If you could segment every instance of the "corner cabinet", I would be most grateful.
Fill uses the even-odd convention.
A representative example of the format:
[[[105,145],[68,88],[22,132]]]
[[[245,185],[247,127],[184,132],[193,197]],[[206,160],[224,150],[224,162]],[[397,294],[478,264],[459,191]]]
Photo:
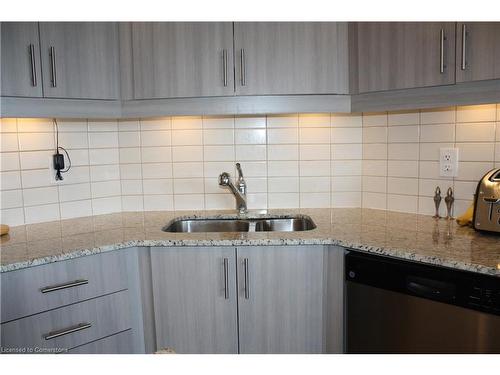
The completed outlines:
[[[347,23],[328,22],[324,23],[304,22],[236,22],[234,26],[235,66],[236,95],[323,94],[348,94],[349,90],[348,47],[348,27]]]
[[[457,23],[456,36],[457,34],[456,67],[456,78],[457,82],[464,82],[481,80],[500,79],[500,22],[494,22],[488,23],[480,22],[473,22],[469,23]]]
[[[378,91],[433,86],[455,84],[455,23],[411,22],[364,22],[356,24],[355,32],[357,36],[355,45],[351,47],[357,51],[358,88],[360,93]]]
[[[233,23],[209,22],[177,23],[177,22],[148,23],[132,23],[133,77],[134,99],[143,99],[216,96],[234,95],[233,52]]]

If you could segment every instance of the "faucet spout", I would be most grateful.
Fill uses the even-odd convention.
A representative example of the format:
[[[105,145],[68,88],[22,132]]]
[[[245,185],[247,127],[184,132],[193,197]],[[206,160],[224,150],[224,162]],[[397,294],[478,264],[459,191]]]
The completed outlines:
[[[239,213],[239,214],[243,214],[247,213],[246,185],[239,163],[236,164],[239,174],[238,182],[236,187],[231,181],[230,175],[226,172],[223,172],[219,177],[219,185],[228,187],[230,189],[236,200],[236,207]]]

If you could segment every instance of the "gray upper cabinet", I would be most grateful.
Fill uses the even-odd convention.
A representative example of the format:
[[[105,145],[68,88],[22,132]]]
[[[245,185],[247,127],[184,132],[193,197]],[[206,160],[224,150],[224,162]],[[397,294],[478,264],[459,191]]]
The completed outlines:
[[[53,23],[40,23],[40,41],[44,88],[44,96],[54,98],[91,99],[120,99],[118,38],[117,23],[85,22],[68,23],[64,22],[55,22]]]
[[[1,84],[0,95],[5,96],[34,97],[42,97],[42,83],[38,27],[38,23],[32,22],[1,22]]]
[[[449,23],[409,22],[395,23],[358,23],[355,30],[357,38],[353,47],[357,51],[358,85],[360,93],[366,92],[421,87],[455,84],[455,23]]]
[[[238,348],[235,252],[234,248],[193,247],[193,248],[183,247],[179,248],[151,248],[153,296],[157,344],[157,350],[167,347],[173,348],[177,353],[238,353]]]
[[[500,79],[500,23],[490,23],[457,23],[456,79],[457,82],[462,82],[493,79]]]
[[[238,247],[238,251],[239,321],[240,353],[321,353],[325,350],[323,340],[324,335],[323,274],[325,250],[322,246],[274,246],[268,247],[259,246],[255,247]]]
[[[313,23],[295,22],[263,23],[235,23],[234,28],[236,94],[241,95],[308,94],[347,94],[349,89],[348,68],[348,27],[346,23]]]
[[[205,22],[207,23],[133,23],[132,28],[134,99],[192,97],[234,95],[233,42],[233,23]]]

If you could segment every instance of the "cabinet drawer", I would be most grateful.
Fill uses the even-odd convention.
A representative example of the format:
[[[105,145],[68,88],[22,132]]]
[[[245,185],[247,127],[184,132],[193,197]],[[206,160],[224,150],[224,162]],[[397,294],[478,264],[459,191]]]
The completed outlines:
[[[25,352],[31,348],[35,350],[52,349],[56,352],[79,346],[104,337],[112,335],[131,328],[128,290],[112,294],[24,318],[6,323],[1,325],[2,334],[1,343],[3,348],[16,349]]]
[[[95,341],[69,350],[68,353],[71,354],[134,354],[132,345],[133,341],[132,333],[131,329],[111,336],[100,339]]]
[[[99,296],[122,290],[127,288],[126,265],[126,257],[124,253],[114,252],[84,257],[5,273],[1,273],[1,322],[5,322]]]

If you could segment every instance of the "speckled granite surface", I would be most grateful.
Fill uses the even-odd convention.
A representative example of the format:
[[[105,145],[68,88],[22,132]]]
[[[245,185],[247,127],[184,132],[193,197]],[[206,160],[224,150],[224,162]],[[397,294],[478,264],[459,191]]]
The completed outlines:
[[[298,214],[308,214],[318,226],[315,230],[300,232],[201,233],[166,233],[160,229],[174,218],[181,216],[235,216],[233,211],[168,212],[164,211],[110,214],[45,223],[13,227],[9,235],[1,238],[0,260],[2,272],[108,251],[135,246],[224,246],[326,244],[340,245],[361,251],[476,272],[500,277],[500,235],[478,233],[470,228],[457,226],[454,221],[436,220],[429,216],[399,213],[387,211],[354,208],[350,209],[326,209],[270,210],[267,215]]]

